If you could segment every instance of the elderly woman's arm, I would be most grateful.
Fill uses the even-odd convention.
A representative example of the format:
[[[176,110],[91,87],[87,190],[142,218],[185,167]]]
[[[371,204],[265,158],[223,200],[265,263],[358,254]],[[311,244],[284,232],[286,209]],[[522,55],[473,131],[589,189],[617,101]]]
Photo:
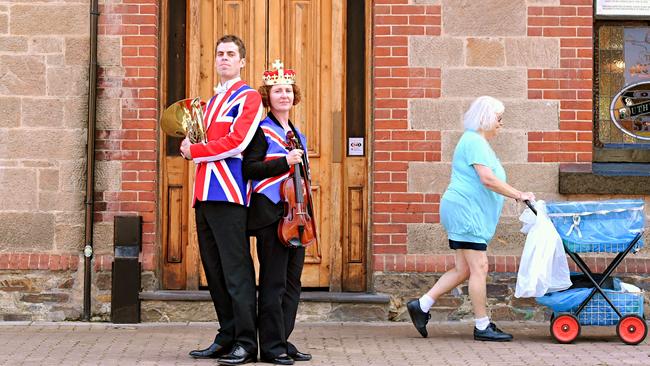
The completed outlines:
[[[531,192],[523,192],[516,189],[507,183],[497,178],[489,167],[475,163],[473,166],[479,176],[481,183],[489,189],[504,196],[519,200],[534,200],[536,196]]]

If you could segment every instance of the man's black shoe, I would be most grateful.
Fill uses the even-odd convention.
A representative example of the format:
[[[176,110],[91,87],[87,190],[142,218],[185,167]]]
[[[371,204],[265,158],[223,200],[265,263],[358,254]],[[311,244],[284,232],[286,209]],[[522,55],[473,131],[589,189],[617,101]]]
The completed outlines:
[[[256,362],[257,358],[256,354],[251,353],[247,351],[240,345],[235,345],[231,352],[217,359],[217,363],[220,365],[239,365],[254,362]]]
[[[218,358],[225,355],[229,353],[232,347],[226,347],[221,345],[217,343],[212,343],[209,347],[199,350],[193,350],[188,354],[195,358]]]
[[[295,360],[291,357],[285,354],[269,359],[263,358],[262,360],[263,362],[270,363],[278,365],[293,365]]]
[[[308,353],[304,353],[299,351],[296,351],[296,353],[290,354],[288,355],[295,361],[309,361],[312,359],[312,355]]]
[[[428,334],[426,326],[431,315],[422,311],[419,303],[419,299],[415,299],[407,302],[407,309],[409,313],[411,319],[415,327],[421,335],[422,337],[427,338]]]
[[[474,339],[482,341],[493,341],[500,342],[511,341],[513,338],[513,336],[500,330],[494,323],[490,323],[488,327],[484,330],[480,330],[474,327]]]

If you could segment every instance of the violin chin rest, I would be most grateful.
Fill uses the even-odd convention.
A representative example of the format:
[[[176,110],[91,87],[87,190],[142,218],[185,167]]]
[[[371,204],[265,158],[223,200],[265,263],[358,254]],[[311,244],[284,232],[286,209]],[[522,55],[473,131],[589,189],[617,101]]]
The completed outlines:
[[[302,245],[302,244],[298,238],[293,238],[288,241],[291,246],[294,247],[301,247]]]

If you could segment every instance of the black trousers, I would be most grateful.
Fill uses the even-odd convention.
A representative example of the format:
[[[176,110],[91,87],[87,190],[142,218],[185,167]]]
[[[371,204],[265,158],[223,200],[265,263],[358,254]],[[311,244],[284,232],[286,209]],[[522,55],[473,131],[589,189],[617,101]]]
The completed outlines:
[[[220,328],[214,342],[227,346],[238,344],[253,354],[257,354],[256,323],[256,306],[255,277],[253,263],[250,254],[250,246],[246,232],[246,221],[247,211],[246,207],[226,202],[208,202],[197,202],[195,211],[200,253],[208,284],[210,293],[218,317]]]
[[[278,222],[252,232],[257,239],[257,252],[260,265],[258,305],[258,318],[260,353],[262,358],[271,359],[282,354],[295,354],[297,349],[287,341],[294,328],[301,289],[301,276],[305,255],[305,248],[287,248],[279,241],[277,232]]]

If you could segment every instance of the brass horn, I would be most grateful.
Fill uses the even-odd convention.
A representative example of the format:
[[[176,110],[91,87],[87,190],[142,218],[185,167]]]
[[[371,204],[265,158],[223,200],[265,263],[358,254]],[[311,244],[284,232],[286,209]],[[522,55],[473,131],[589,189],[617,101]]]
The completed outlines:
[[[204,125],[203,103],[198,97],[193,99],[192,98],[180,100],[173,103],[162,112],[160,123],[162,130],[168,135],[178,137],[188,137],[191,143],[207,142]]]

